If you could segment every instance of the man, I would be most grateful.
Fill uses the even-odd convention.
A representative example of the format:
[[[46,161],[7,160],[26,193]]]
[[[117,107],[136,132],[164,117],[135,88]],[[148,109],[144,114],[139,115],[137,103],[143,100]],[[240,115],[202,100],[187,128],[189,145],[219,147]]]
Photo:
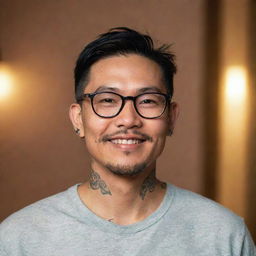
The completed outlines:
[[[52,255],[56,256],[89,255],[152,255],[156,256],[175,255],[255,255],[255,248],[249,233],[242,220],[220,205],[200,196],[156,179],[156,160],[164,148],[166,137],[172,134],[178,111],[177,103],[171,101],[173,90],[173,76],[176,71],[173,55],[167,52],[167,46],[155,49],[151,38],[128,28],[115,28],[87,45],[78,58],[75,70],[75,90],[77,103],[72,104],[70,108],[70,117],[76,133],[84,140],[91,158],[91,170],[88,181],[74,186],[63,192],[35,203],[12,215],[2,223],[0,235],[0,255]]]

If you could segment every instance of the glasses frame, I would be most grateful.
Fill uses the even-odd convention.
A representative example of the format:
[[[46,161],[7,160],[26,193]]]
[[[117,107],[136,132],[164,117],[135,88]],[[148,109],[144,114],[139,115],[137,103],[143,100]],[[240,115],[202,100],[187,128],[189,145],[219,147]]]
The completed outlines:
[[[132,100],[133,102],[134,107],[138,115],[143,118],[148,119],[155,119],[161,117],[162,115],[165,111],[168,104],[170,104],[170,102],[171,96],[163,93],[157,92],[147,92],[140,94],[136,96],[123,96],[117,93],[108,91],[104,91],[100,92],[88,93],[81,95],[83,96],[79,97],[77,101],[78,103],[85,100],[87,97],[90,98],[91,102],[91,106],[93,110],[96,115],[102,118],[113,118],[120,114],[121,110],[122,111],[127,100]],[[139,112],[136,106],[136,100],[141,96],[148,94],[155,94],[164,96],[165,100],[165,105],[161,114],[155,117],[146,117],[139,113]],[[122,99],[122,103],[120,108],[118,112],[114,115],[110,116],[103,116],[99,114],[95,111],[93,101],[95,96],[99,94],[103,94],[104,93],[109,93],[114,94],[118,96]]]

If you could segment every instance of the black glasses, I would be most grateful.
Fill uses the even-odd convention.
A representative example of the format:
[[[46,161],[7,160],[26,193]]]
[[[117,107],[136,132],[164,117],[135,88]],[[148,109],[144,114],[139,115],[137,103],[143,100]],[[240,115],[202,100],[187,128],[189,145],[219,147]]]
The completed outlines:
[[[163,114],[170,99],[170,96],[162,93],[155,92],[151,92],[145,93],[135,96],[123,96],[119,94],[112,92],[98,92],[94,93],[90,93],[82,95],[78,100],[78,102],[83,101],[88,96],[91,100],[91,105],[93,110],[95,114],[103,118],[111,118],[117,116],[122,110],[125,104],[125,100],[132,100],[136,111],[141,117],[148,119],[152,119],[160,117]]]

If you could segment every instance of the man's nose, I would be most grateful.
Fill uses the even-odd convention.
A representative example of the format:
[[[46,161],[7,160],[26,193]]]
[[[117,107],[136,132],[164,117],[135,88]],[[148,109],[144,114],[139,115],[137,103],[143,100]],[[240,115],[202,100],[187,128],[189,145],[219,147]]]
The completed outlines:
[[[136,111],[132,100],[126,100],[124,106],[122,110],[116,118],[116,126],[121,127],[130,128],[137,127],[137,128],[142,126],[142,119]]]

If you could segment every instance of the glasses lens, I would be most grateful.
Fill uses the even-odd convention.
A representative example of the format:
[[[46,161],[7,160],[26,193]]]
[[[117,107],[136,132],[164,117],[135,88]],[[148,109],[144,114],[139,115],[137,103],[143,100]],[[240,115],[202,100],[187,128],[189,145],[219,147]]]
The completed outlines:
[[[165,109],[166,105],[166,100],[165,96],[160,94],[154,93],[146,94],[144,94],[138,97],[136,101],[136,107],[138,112],[144,117],[149,118],[153,118],[158,117],[162,114]]]
[[[119,96],[113,93],[109,93],[103,92],[105,93],[100,93],[95,95],[93,99],[93,107],[96,113],[101,116],[104,117],[110,117],[116,115],[120,109],[122,104],[122,98]]]

